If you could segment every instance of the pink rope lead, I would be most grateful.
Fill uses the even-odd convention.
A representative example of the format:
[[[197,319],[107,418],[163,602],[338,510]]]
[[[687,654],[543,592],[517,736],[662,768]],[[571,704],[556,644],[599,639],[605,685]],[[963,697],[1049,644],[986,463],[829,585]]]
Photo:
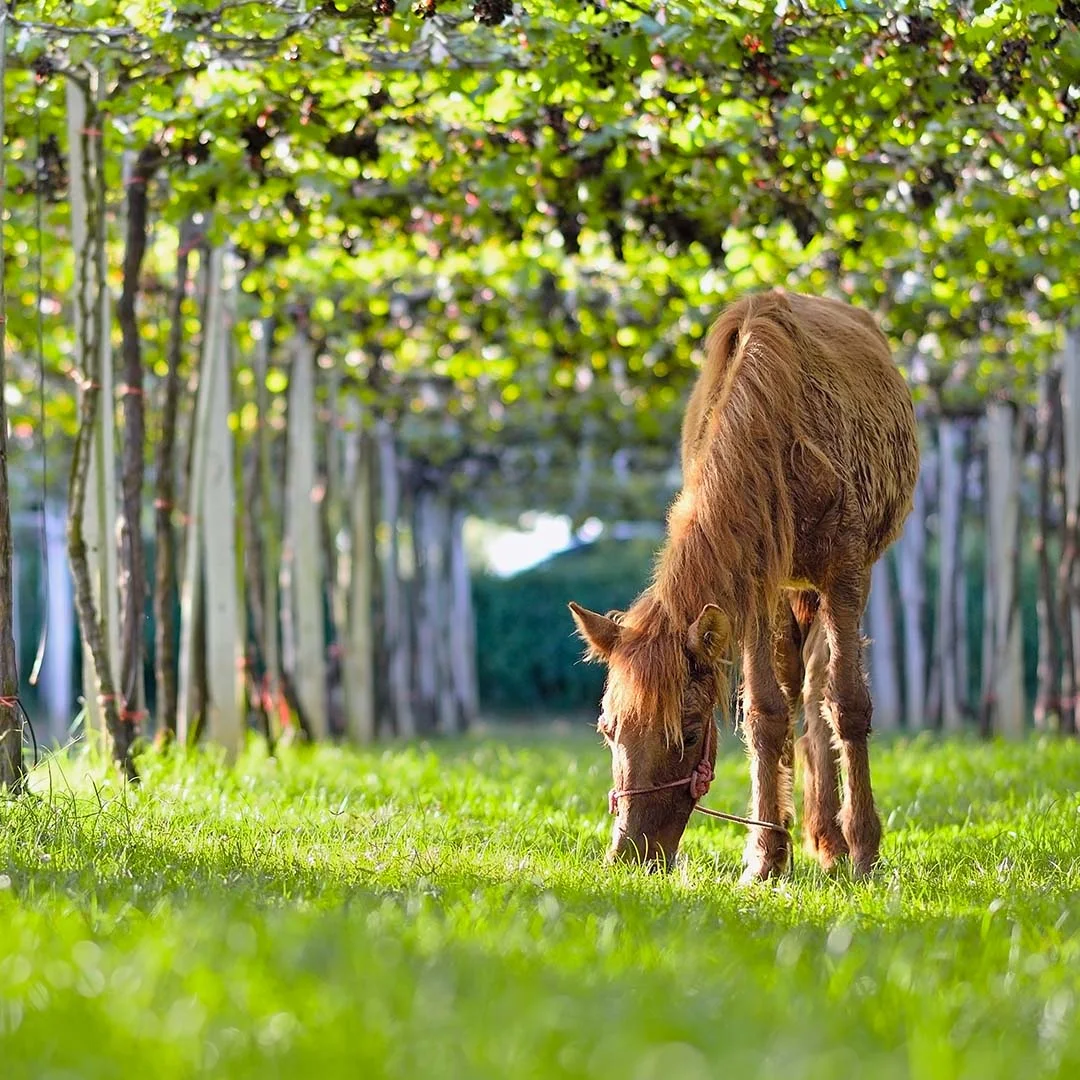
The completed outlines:
[[[666,790],[688,784],[694,804],[693,810],[708,816],[752,827],[759,827],[782,833],[790,838],[790,832],[786,827],[773,823],[727,813],[700,806],[698,801],[707,794],[715,775],[714,767],[710,760],[710,745],[715,733],[715,726],[711,721],[707,723],[707,729],[701,757],[689,775],[676,780],[650,787],[629,789],[610,789],[608,796],[609,814],[616,815],[620,798]]]

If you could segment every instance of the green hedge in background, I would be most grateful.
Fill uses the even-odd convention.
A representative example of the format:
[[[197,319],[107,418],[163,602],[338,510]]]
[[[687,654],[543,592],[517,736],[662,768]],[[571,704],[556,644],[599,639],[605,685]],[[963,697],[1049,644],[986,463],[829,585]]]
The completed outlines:
[[[511,716],[517,714],[593,713],[597,710],[603,687],[604,666],[582,662],[582,645],[576,635],[567,604],[572,599],[595,610],[625,609],[648,581],[658,544],[650,540],[602,540],[561,553],[533,568],[506,579],[481,575],[473,582],[477,621],[478,671],[482,707],[489,713]],[[965,530],[965,550],[970,700],[979,700],[983,605],[983,535],[973,527]],[[1031,543],[1026,538],[1022,548],[1021,601],[1025,683],[1029,708],[1035,697],[1037,652],[1036,571]],[[936,550],[928,551],[929,575],[925,640],[932,641],[936,596]],[[896,604],[897,642],[902,642],[900,604]]]
[[[571,600],[602,613],[614,608],[625,609],[648,580],[657,546],[653,541],[625,540],[602,540],[570,550],[511,578],[478,577],[473,584],[477,626],[477,662],[481,700],[485,710],[504,714],[596,711],[603,689],[604,667],[582,661],[583,645],[577,636],[567,604]]]

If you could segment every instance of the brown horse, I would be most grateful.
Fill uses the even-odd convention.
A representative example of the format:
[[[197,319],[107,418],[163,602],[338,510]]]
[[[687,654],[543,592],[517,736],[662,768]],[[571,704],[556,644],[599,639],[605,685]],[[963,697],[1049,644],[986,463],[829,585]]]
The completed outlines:
[[[793,729],[800,698],[804,698],[808,733],[802,742],[807,773],[804,832],[807,848],[827,867],[848,852],[859,875],[870,872],[878,856],[882,828],[873,803],[868,754],[872,706],[861,664],[860,620],[867,600],[871,567],[898,534],[910,509],[920,461],[912,397],[872,316],[835,300],[774,291],[742,298],[720,316],[709,333],[706,359],[686,409],[682,439],[684,486],[669,512],[667,543],[659,556],[651,584],[625,613],[598,614],[570,604],[589,658],[606,661],[609,669],[599,727],[612,752],[614,832],[609,857],[671,863],[696,800],[708,786],[715,757],[714,711],[728,702],[728,672],[741,653],[744,732],[750,755],[753,818],[790,827],[793,822]],[[790,862],[789,836],[781,830],[755,827],[746,846],[744,881],[784,872]],[[838,764],[843,763],[843,805],[838,794]]]

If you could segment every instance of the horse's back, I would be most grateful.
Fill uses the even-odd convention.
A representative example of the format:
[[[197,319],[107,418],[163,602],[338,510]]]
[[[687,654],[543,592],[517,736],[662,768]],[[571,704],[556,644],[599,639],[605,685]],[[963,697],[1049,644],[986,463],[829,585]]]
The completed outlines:
[[[689,459],[707,446],[709,410],[721,407],[735,380],[752,380],[767,391],[776,429],[791,440],[789,487],[795,515],[816,524],[823,549],[854,528],[863,538],[867,562],[875,560],[899,532],[910,509],[919,466],[918,438],[910,390],[893,360],[887,340],[870,312],[834,299],[776,290],[742,297],[723,312],[712,328],[706,362],[688,407],[683,432],[683,452]]]
[[[910,390],[894,361],[887,341],[872,314],[851,305],[826,298],[791,296],[792,311],[804,336],[801,345],[802,428],[830,459],[844,483],[845,495],[856,503],[865,533],[868,560],[875,560],[896,537],[909,513],[919,469],[918,433]]]

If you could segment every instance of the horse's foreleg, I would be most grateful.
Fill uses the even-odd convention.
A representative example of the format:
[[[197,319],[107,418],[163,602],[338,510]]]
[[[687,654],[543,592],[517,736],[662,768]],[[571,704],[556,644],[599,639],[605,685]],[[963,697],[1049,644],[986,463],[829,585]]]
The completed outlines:
[[[848,853],[848,846],[840,826],[839,764],[831,728],[823,710],[823,702],[829,654],[825,632],[819,618],[813,625],[805,646],[805,678],[803,688],[803,702],[806,719],[806,735],[801,742],[805,771],[803,833],[805,849],[827,870]]]
[[[792,786],[795,769],[795,729],[799,707],[802,697],[805,671],[802,644],[802,631],[785,598],[780,605],[772,638],[773,668],[788,711],[789,721],[781,759],[781,783],[780,800],[781,816],[777,821],[790,829],[795,824],[795,810]]]
[[[752,815],[755,819],[782,824],[791,811],[791,768],[784,761],[791,725],[791,718],[773,668],[770,619],[762,618],[757,625],[749,628],[744,649],[744,732],[750,756],[752,791]],[[779,874],[787,869],[790,856],[790,841],[785,834],[773,829],[753,828],[745,850],[743,882],[747,882]]]
[[[869,767],[868,744],[872,715],[872,704],[861,664],[861,641],[859,623],[869,590],[869,573],[860,571],[835,581],[830,588],[822,590],[821,614],[830,652],[824,699],[825,710],[839,743],[843,767],[844,795],[840,815],[840,823],[857,875],[864,876],[873,869],[879,853],[881,826],[874,804]]]

